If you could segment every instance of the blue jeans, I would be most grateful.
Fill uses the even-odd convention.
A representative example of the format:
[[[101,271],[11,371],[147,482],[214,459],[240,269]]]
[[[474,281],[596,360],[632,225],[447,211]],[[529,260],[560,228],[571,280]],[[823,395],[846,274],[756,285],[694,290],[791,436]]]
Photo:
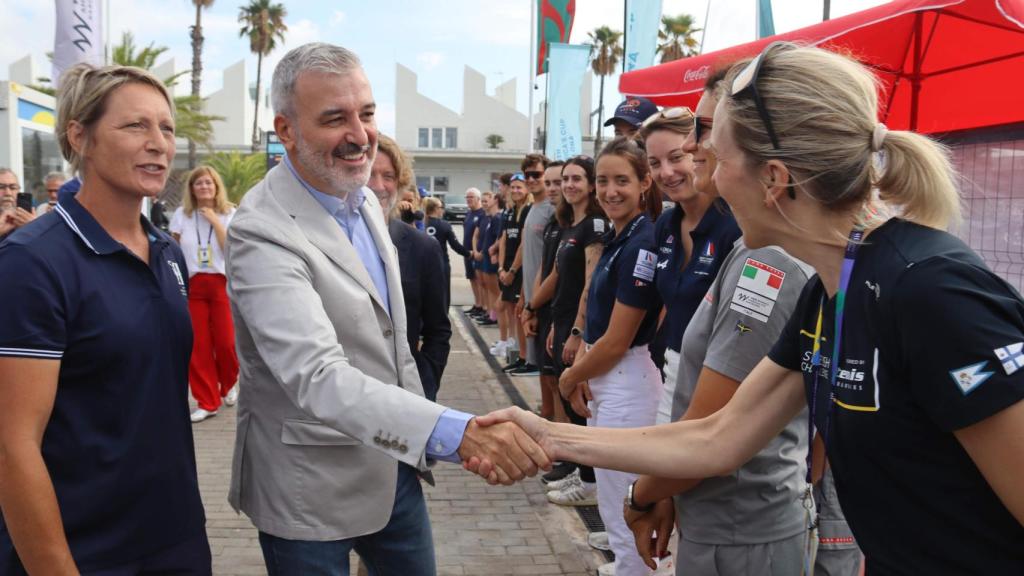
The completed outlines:
[[[413,467],[400,463],[398,467],[398,475],[394,507],[389,522],[381,531],[363,536],[335,541],[317,541],[287,540],[260,531],[259,538],[269,576],[346,576],[350,575],[349,554],[354,549],[367,567],[370,576],[435,576],[436,570],[430,522],[419,479]]]

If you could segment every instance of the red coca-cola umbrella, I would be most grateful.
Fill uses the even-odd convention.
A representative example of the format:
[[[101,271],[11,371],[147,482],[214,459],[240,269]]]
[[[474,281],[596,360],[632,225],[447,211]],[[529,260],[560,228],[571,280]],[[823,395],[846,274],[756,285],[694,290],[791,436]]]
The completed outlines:
[[[924,133],[939,133],[1024,122],[1024,0],[900,0],[818,24],[734,47],[623,74],[618,85],[620,93],[648,98],[661,105],[696,106],[709,71],[743,57],[753,56],[771,41],[782,40],[799,42],[848,53],[875,70],[881,82],[880,119],[893,129],[912,129]]]

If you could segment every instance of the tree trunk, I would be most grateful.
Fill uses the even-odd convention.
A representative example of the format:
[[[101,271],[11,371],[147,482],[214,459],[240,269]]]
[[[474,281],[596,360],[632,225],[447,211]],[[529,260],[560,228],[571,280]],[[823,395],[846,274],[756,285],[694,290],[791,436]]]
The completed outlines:
[[[595,144],[594,157],[597,157],[601,149],[603,126],[603,105],[604,87],[605,75],[601,74],[600,77],[599,100],[598,118],[597,129],[595,135]]]
[[[263,51],[261,49],[258,53],[257,80],[256,85],[256,90],[254,102],[255,106],[254,111],[253,134],[252,139],[252,152],[257,152],[261,140],[258,128],[258,120],[260,104],[260,98],[261,76]]]
[[[201,20],[201,13],[202,7],[200,3],[196,3],[196,22],[192,32],[192,46],[193,50],[192,71],[192,96],[196,99],[193,103],[193,110],[198,114],[200,111],[200,106],[198,98],[200,94],[202,68],[201,53],[204,39],[202,35]],[[190,170],[195,168],[197,161],[197,150],[196,143],[191,139],[188,140],[188,166]]]

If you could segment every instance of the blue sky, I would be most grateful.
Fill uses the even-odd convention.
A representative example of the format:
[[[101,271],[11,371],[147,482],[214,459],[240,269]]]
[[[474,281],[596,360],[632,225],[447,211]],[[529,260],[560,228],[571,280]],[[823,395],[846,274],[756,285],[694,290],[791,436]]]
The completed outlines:
[[[288,12],[286,42],[265,60],[263,77],[267,78],[277,60],[291,47],[318,40],[344,45],[361,55],[380,107],[379,120],[383,131],[393,133],[395,64],[399,62],[418,73],[420,92],[457,111],[461,109],[463,66],[470,65],[488,78],[488,90],[513,77],[518,79],[518,109],[527,111],[531,0],[376,0],[371,2],[308,0],[281,0]],[[194,9],[190,0],[109,0],[112,37],[118,40],[123,30],[132,30],[138,43],[169,47],[168,57],[174,57],[180,70],[190,66],[191,52],[188,28],[194,20]],[[8,65],[28,53],[35,55],[44,75],[50,75],[44,53],[53,49],[54,7],[52,0],[0,0],[0,75],[5,80]],[[203,93],[220,88],[222,69],[246,57],[254,81],[256,60],[248,51],[248,42],[238,37],[237,13],[242,0],[217,0],[204,14],[205,35]],[[706,51],[754,39],[754,0],[713,0],[707,27]],[[571,42],[585,43],[587,32],[603,24],[622,29],[624,0],[577,0],[577,12]],[[775,0],[773,10],[778,33],[815,23],[821,16],[821,0]],[[687,12],[703,23],[708,0],[663,0],[663,14]],[[881,0],[832,0],[834,17],[879,4]],[[613,107],[618,100],[617,77],[606,80],[606,107]],[[542,76],[535,97],[539,101],[545,91]]]

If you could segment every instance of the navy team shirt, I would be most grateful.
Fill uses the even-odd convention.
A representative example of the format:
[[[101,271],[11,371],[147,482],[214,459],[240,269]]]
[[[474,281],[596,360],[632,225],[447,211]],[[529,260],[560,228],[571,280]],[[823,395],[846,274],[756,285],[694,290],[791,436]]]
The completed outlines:
[[[666,347],[678,353],[683,335],[692,317],[717,275],[722,263],[741,234],[740,230],[730,210],[724,202],[715,201],[707,210],[698,224],[690,233],[693,248],[689,262],[684,262],[685,254],[679,233],[684,212],[678,204],[661,215],[655,224],[655,237],[658,247],[658,260],[655,283],[667,311],[661,327]]]
[[[594,344],[607,330],[614,305],[617,301],[629,306],[646,310],[646,314],[630,346],[648,345],[655,334],[659,312],[662,304],[654,283],[657,260],[654,227],[647,215],[641,214],[636,217],[615,236],[613,231],[606,234],[603,252],[592,274],[587,303],[584,342]]]
[[[187,268],[178,245],[142,218],[149,240],[149,266],[112,238],[73,196],[62,198],[57,208],[15,232],[0,247],[0,356],[60,360],[60,369],[54,407],[43,436],[42,453],[52,480],[71,553],[80,570],[91,571],[122,565],[190,540],[205,542],[205,518],[198,488],[187,389],[192,336],[187,299]],[[20,566],[5,523],[0,518],[0,574],[20,573]]]

